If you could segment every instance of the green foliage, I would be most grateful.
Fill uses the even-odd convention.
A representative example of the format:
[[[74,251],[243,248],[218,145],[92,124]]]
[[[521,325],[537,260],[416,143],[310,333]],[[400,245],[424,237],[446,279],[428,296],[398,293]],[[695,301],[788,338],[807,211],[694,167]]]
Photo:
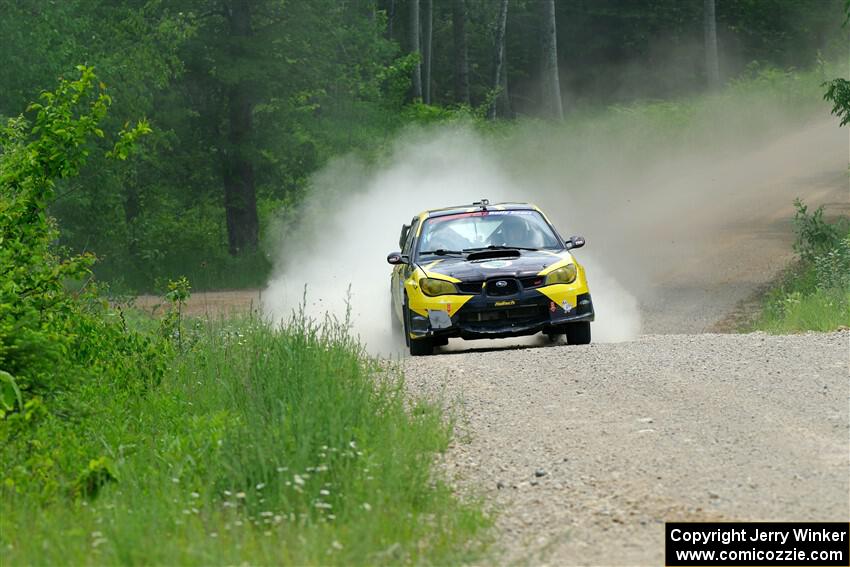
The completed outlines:
[[[408,397],[400,372],[366,356],[346,332],[344,322],[327,321],[320,325],[298,317],[280,330],[251,317],[237,321],[201,322],[191,328],[197,338],[155,388],[143,392],[118,389],[102,382],[81,392],[78,403],[90,409],[71,421],[47,413],[30,426],[28,437],[14,436],[0,446],[6,488],[0,488],[0,554],[3,564],[243,564],[453,564],[481,560],[483,529],[489,524],[477,505],[459,501],[437,473],[434,455],[446,449],[452,432],[435,405]]]
[[[794,201],[795,208],[794,225],[796,237],[794,245],[794,249],[802,262],[812,263],[819,257],[838,248],[842,243],[842,232],[847,231],[846,219],[836,223],[829,223],[824,219],[822,206],[810,214],[807,206],[799,198]]]
[[[850,121],[850,81],[841,78],[837,78],[832,81],[824,84],[827,88],[824,99],[833,102],[833,106],[832,113],[841,119],[841,126],[847,125]]]
[[[0,370],[0,418],[3,418],[7,412],[13,411],[16,407],[23,408],[23,403],[20,390],[14,377],[7,372]]]
[[[78,312],[74,298],[64,290],[65,280],[80,280],[88,276],[92,256],[62,257],[51,245],[57,236],[55,225],[45,211],[55,192],[55,180],[75,175],[88,155],[87,138],[92,135],[103,135],[98,126],[110,103],[109,97],[101,92],[94,94],[94,74],[90,68],[81,67],[79,80],[63,81],[55,92],[44,93],[41,98],[45,102],[31,105],[29,109],[37,114],[31,129],[24,118],[11,119],[0,133],[0,264],[0,367],[13,376],[22,391],[43,384],[54,365],[66,355],[74,337],[72,331]]]
[[[807,294],[797,291],[786,291],[795,285],[789,282],[783,290],[769,294],[765,302],[765,307],[753,328],[773,333],[795,333],[805,331],[827,332],[850,327],[850,292],[838,289],[820,290]]]
[[[822,206],[812,213],[799,199],[795,201],[796,212],[794,222],[797,235],[794,246],[799,260],[766,295],[763,310],[754,328],[775,332],[797,332],[806,330],[829,331],[850,326],[850,219],[843,218],[831,223],[824,219]]]
[[[92,498],[96,497],[101,488],[108,482],[118,481],[116,467],[108,457],[102,456],[98,458],[91,460],[88,465],[78,477],[73,486],[73,495],[76,497],[83,497]]]
[[[819,289],[837,289],[850,288],[850,233],[838,242],[833,247],[824,253],[815,257],[813,263]]]

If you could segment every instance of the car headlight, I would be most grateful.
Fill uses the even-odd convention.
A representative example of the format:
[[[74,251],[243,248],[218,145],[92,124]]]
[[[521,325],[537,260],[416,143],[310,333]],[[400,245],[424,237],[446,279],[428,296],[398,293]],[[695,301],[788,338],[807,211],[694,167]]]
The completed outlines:
[[[457,294],[457,287],[451,282],[433,278],[422,278],[419,283],[421,289],[426,296],[436,296],[450,294]]]
[[[552,271],[546,276],[545,285],[558,284],[569,284],[575,281],[577,274],[577,270],[575,264],[570,263],[570,264]]]

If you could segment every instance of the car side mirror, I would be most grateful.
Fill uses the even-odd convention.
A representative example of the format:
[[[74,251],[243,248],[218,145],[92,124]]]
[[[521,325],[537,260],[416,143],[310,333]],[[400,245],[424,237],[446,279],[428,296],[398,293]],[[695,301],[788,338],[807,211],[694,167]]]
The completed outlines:
[[[569,238],[565,243],[566,249],[571,249],[583,247],[586,243],[585,238],[581,236],[576,235]]]
[[[387,262],[392,265],[406,264],[407,262],[404,256],[399,252],[391,252],[387,257]]]

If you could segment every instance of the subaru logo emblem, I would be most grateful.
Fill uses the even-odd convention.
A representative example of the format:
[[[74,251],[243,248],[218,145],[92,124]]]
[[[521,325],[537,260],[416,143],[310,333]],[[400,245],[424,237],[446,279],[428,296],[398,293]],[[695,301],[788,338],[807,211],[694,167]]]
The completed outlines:
[[[495,282],[496,287],[498,287],[502,288],[507,287],[508,283],[507,281],[502,280]]]

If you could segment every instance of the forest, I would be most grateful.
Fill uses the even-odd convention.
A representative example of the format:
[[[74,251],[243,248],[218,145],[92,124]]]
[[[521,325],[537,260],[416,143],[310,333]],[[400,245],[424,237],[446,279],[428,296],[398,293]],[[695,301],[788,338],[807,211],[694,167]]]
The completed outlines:
[[[48,210],[61,227],[61,244],[71,252],[96,255],[95,273],[119,292],[163,290],[168,277],[186,275],[196,288],[240,287],[264,283],[270,269],[270,228],[276,220],[293,219],[309,187],[309,177],[334,156],[354,152],[376,159],[394,134],[408,125],[458,119],[477,121],[563,120],[610,106],[680,98],[773,69],[806,69],[845,54],[847,42],[841,0],[309,0],[62,1],[3,2],[0,118],[17,117],[60,77],[73,78],[77,64],[92,67],[112,100],[104,130],[114,131],[143,118],[151,128],[133,160],[119,161],[93,157],[77,178],[61,182]],[[106,148],[107,139],[92,142]]]

